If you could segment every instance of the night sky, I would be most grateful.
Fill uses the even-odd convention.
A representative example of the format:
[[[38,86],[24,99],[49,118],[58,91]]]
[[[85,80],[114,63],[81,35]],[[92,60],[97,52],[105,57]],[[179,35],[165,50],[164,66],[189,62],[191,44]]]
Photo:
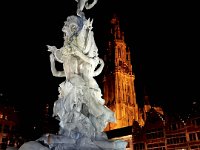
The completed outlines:
[[[152,1],[108,0],[100,0],[92,9],[88,10],[84,9],[86,16],[94,19],[93,28],[96,43],[99,49],[100,58],[105,46],[105,39],[111,17],[115,13],[120,17],[121,28],[125,33],[125,39],[127,46],[131,48],[133,71],[135,74],[135,85],[137,101],[140,105],[144,104],[142,100],[145,92],[150,98],[151,105],[162,105],[170,111],[177,110],[184,111],[186,107],[185,105],[189,104],[193,101],[199,101],[199,53],[199,18],[197,4],[190,2],[184,2],[176,3],[168,1]],[[3,98],[10,102],[16,104],[20,111],[27,112],[25,111],[33,112],[43,107],[43,104],[48,103],[52,104],[57,99],[58,91],[58,86],[65,78],[61,78],[53,77],[50,70],[49,54],[46,45],[56,46],[57,48],[61,48],[63,44],[63,35],[62,28],[67,17],[71,15],[76,15],[76,0],[71,0],[47,1],[49,0],[36,1],[31,1],[22,2],[20,1],[7,1],[1,2],[1,19],[0,35],[1,37],[0,67],[1,71],[0,76],[0,93],[3,93]],[[99,84],[103,81],[98,80]]]

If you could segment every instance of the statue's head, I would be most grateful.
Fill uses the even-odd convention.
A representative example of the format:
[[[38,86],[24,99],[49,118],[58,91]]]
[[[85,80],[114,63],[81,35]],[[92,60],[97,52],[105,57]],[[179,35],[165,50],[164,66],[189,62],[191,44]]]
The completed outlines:
[[[67,17],[67,19],[64,23],[64,25],[62,29],[62,30],[64,33],[64,39],[67,40],[71,40],[71,39],[73,36],[78,34],[83,27],[83,19],[77,16],[72,16],[74,15]]]

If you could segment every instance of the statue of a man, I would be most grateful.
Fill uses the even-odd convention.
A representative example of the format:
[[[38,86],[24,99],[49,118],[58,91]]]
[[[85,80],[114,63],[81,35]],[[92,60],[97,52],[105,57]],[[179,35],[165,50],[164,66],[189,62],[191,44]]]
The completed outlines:
[[[90,4],[89,5],[89,0],[74,0],[77,1],[78,5],[77,3],[77,15],[81,17],[85,16],[84,15],[83,11],[84,7],[87,9],[91,9],[97,2],[99,0],[92,0],[94,1]]]

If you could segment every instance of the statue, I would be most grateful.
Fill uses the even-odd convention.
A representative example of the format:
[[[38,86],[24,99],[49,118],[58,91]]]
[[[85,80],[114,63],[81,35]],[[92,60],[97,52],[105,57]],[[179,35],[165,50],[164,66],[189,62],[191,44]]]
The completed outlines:
[[[38,147],[47,148],[51,150],[66,150],[77,149],[85,150],[92,149],[98,150],[102,149],[107,150],[111,149],[116,150],[125,150],[127,142],[120,140],[109,140],[103,131],[109,122],[115,122],[116,120],[114,113],[105,105],[105,101],[102,97],[101,89],[99,87],[94,77],[99,75],[102,71],[104,66],[104,61],[98,57],[98,49],[95,42],[92,27],[93,20],[86,19],[84,15],[80,15],[84,6],[89,9],[98,1],[94,0],[92,4],[88,4],[88,0],[78,0],[77,16],[72,15],[67,18],[62,29],[64,33],[64,42],[63,47],[59,48],[47,45],[48,50],[50,52],[50,63],[52,75],[56,77],[62,77],[64,78],[63,82],[59,84],[58,90],[59,92],[58,99],[54,102],[53,113],[53,117],[59,120],[59,125],[60,127],[58,135],[50,134],[45,134],[32,143]],[[58,71],[55,66],[56,61],[63,64],[63,71]],[[26,143],[26,145],[21,147],[30,147],[29,143]],[[22,148],[19,150],[27,150]]]
[[[69,107],[64,109],[70,113],[76,109],[76,112],[80,113],[82,105],[85,104],[85,108],[86,106],[91,117],[88,118],[92,119],[95,128],[99,128],[101,132],[106,126],[108,122],[115,122],[114,113],[104,105],[105,101],[101,98],[102,96],[101,91],[94,77],[98,75],[102,72],[104,65],[103,60],[98,57],[98,50],[95,43],[93,33],[91,30],[92,21],[80,18],[75,16],[70,16],[70,19],[67,19],[73,22],[73,30],[76,28],[76,32],[79,33],[71,32],[64,35],[66,40],[64,45],[61,49],[53,48],[54,50],[49,46],[48,47],[52,53],[50,54],[51,70],[53,75],[57,77],[66,77],[65,83],[61,83],[59,89],[65,89],[63,90],[68,92],[61,92],[66,94],[59,94],[64,95],[62,99],[64,106]],[[62,63],[63,63],[63,67],[64,71],[57,71],[55,67],[55,60],[57,60]],[[69,22],[66,22],[63,31],[69,31],[71,26]],[[82,29],[80,30],[76,27],[77,25],[77,17],[84,23],[78,23],[82,25]],[[56,105],[59,109],[58,110],[62,110],[59,106],[58,99]],[[78,100],[77,95],[82,95]],[[78,91],[84,91],[84,95],[83,92],[79,93]],[[58,115],[58,117],[60,113],[55,111]],[[72,89],[76,86],[76,90]],[[98,117],[98,124],[97,119],[93,119]],[[64,113],[65,115],[68,114],[69,113]],[[97,68],[98,64],[100,66]],[[72,21],[72,20],[76,20],[76,21]],[[69,119],[69,115],[67,118]],[[64,120],[66,121],[66,117]]]
[[[77,4],[78,2],[77,7],[77,15],[81,17],[85,16],[84,15],[83,11],[84,7],[87,9],[91,9],[97,2],[97,0],[92,0],[94,1],[90,4],[89,5],[89,0],[76,0]]]

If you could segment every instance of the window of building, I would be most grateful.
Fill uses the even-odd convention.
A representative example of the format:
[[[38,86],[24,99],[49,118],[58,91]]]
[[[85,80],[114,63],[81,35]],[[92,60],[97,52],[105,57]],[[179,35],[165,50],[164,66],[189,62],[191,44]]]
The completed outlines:
[[[189,135],[190,141],[195,141],[196,139],[196,134],[194,133],[190,133]]]
[[[162,128],[158,128],[156,129],[146,130],[146,135],[147,139],[153,139],[160,138],[164,137],[164,133],[162,132],[164,132]]]
[[[186,137],[181,137],[180,139],[180,143],[185,143],[186,141]]]
[[[192,124],[196,126],[200,126],[200,118],[199,118],[192,120]]]
[[[167,137],[167,144],[172,144],[185,143],[186,142],[186,138],[185,134],[171,134],[173,135],[169,135],[165,136]]]
[[[191,146],[191,150],[199,150],[200,149],[200,145],[193,145],[195,146]]]
[[[122,61],[120,59],[119,63],[119,66],[122,66]]]
[[[172,125],[171,123],[170,130],[177,130],[177,125],[178,124],[174,123]]]
[[[134,144],[134,150],[145,150],[145,146],[144,143],[138,143]]]
[[[197,132],[197,137],[199,141],[200,139],[200,132]]]
[[[147,146],[148,150],[165,150],[165,143],[156,143],[152,144],[148,144]]]

